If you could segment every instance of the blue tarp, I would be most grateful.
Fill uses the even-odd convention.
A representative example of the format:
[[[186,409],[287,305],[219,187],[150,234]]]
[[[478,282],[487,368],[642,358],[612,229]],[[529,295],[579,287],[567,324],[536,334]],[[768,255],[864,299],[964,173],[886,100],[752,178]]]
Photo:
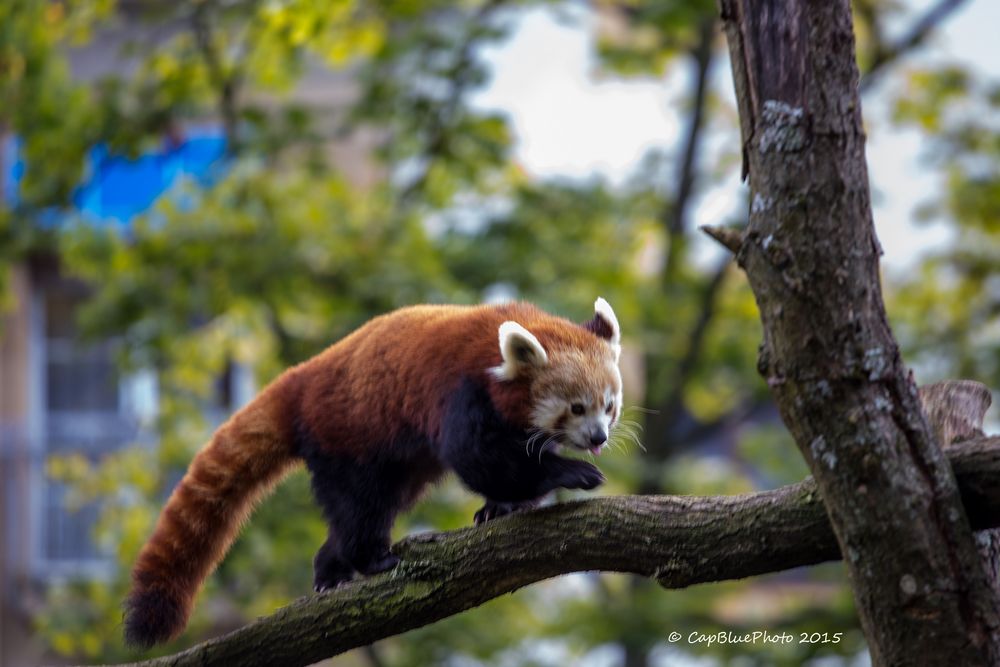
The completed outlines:
[[[225,152],[226,139],[218,132],[208,131],[186,137],[180,144],[145,154],[134,159],[109,153],[105,146],[98,146],[92,149],[89,157],[88,180],[74,191],[73,203],[86,218],[98,224],[128,224],[135,216],[144,212],[183,176],[208,185],[222,168],[221,159]],[[18,153],[17,140],[13,139],[4,147],[3,165],[9,165],[4,180],[4,200],[16,205],[18,186],[26,168]]]

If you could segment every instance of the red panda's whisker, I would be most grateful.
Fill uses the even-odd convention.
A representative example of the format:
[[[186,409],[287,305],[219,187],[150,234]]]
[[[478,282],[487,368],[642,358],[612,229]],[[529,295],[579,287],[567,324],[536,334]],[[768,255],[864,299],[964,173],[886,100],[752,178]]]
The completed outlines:
[[[611,437],[620,442],[624,439],[629,440],[645,452],[646,448],[642,444],[638,434],[642,430],[642,426],[637,422],[633,420],[623,419],[618,422],[615,426]]]
[[[541,463],[541,457],[548,447],[548,446],[554,442],[558,443],[558,439],[567,433],[564,429],[559,429],[552,432],[552,433],[546,440],[542,446],[540,447],[538,457],[539,463]]]
[[[526,440],[525,449],[526,456],[530,457],[533,446],[537,441],[541,437],[545,434],[541,429],[532,429],[533,433],[530,437]]]

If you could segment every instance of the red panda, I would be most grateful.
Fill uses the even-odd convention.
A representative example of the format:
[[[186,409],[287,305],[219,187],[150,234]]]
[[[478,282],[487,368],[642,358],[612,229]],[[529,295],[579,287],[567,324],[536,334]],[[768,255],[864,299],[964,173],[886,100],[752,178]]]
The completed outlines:
[[[604,299],[596,300],[594,318],[581,326],[524,303],[472,306],[410,306],[373,319],[314,358],[284,372],[247,405],[221,426],[198,454],[168,500],[132,571],[132,589],[125,602],[124,632],[127,644],[145,647],[174,638],[183,631],[201,584],[220,562],[256,502],[295,465],[304,461],[311,474],[313,491],[329,525],[328,538],[314,558],[314,589],[321,592],[351,579],[355,574],[370,575],[392,569],[400,560],[388,550],[394,517],[413,503],[426,486],[450,469],[486,502],[473,518],[477,524],[532,505],[555,488],[592,489],[605,480],[592,463],[556,455],[560,446],[599,453],[621,412],[620,327],[614,312]]]

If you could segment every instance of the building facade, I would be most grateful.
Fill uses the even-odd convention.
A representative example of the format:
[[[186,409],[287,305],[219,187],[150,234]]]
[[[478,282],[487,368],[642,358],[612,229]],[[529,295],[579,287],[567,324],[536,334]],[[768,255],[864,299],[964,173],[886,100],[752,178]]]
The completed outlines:
[[[45,649],[32,640],[31,619],[42,601],[46,585],[76,577],[109,577],[113,562],[91,537],[99,507],[73,503],[64,485],[46,473],[52,456],[75,455],[94,461],[125,446],[156,446],[153,425],[157,409],[157,381],[151,370],[122,374],[115,363],[117,340],[83,341],[76,324],[76,311],[87,298],[88,286],[64,274],[54,256],[34,256],[10,269],[8,307],[0,310],[0,667],[39,664]],[[208,182],[225,171],[225,141],[220,124],[212,118],[194,119],[175,136],[165,137],[160,148],[135,158],[112,155],[99,145],[90,152],[89,178],[74,194],[74,207],[89,224],[126,226],[181,179]],[[122,58],[122,45],[131,42],[157,44],[177,33],[169,26],[149,26],[130,16],[126,2],[119,20],[102,31],[86,46],[74,50],[69,60],[75,79],[86,82],[111,74],[127,74],[135,68],[135,59]],[[318,66],[310,67],[289,100],[312,110],[319,124],[331,128],[355,95],[350,76]],[[345,168],[348,179],[358,187],[368,187],[380,174],[370,157],[374,136],[357,134],[325,143],[329,158]],[[0,133],[0,206],[15,205],[22,170],[16,137]],[[253,395],[252,373],[247,368],[233,366],[220,381],[219,419]],[[267,104],[266,97],[253,93],[255,101]]]

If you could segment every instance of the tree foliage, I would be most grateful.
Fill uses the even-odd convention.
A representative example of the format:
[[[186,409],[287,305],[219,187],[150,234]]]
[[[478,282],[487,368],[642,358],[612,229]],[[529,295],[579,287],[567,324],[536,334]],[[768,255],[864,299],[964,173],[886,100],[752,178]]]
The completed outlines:
[[[952,241],[934,251],[911,279],[905,281],[898,295],[898,308],[903,323],[902,334],[934,377],[966,373],[994,387],[1000,378],[1000,356],[996,342],[1000,324],[1000,302],[997,298],[996,277],[1000,262],[1000,132],[995,120],[1000,103],[1000,83],[979,76],[962,65],[948,64],[933,68],[922,68],[909,72],[898,93],[893,107],[896,120],[926,133],[925,165],[936,173],[941,186],[933,196],[918,203],[923,224],[947,224]]]
[[[704,190],[733,173],[738,145],[714,152],[694,137],[701,164],[685,165],[683,145],[646,158],[625,185],[532,179],[514,162],[509,119],[467,104],[469,95],[490,79],[481,48],[504,39],[522,10],[551,2],[358,0],[254,0],[129,3],[147,25],[171,26],[168,39],[129,46],[123,71],[99,81],[74,80],[67,60],[74,48],[122,19],[113,2],[14,0],[0,6],[0,100],[0,125],[16,135],[27,167],[15,206],[0,213],[5,261],[44,249],[94,288],[79,320],[90,337],[116,337],[124,369],[154,369],[159,380],[158,447],[133,446],[94,462],[78,455],[51,460],[49,472],[72,487],[74,504],[101,503],[95,538],[117,564],[113,579],[54,585],[37,623],[44,640],[58,653],[110,661],[132,657],[119,642],[120,607],[129,568],[173,482],[231,405],[220,405],[217,379],[236,363],[252,367],[258,387],[380,312],[419,301],[472,303],[491,296],[517,296],[581,320],[598,294],[611,300],[626,328],[627,343],[644,361],[644,394],[628,396],[649,452],[634,448],[603,459],[612,491],[732,492],[796,481],[805,468],[763,405],[768,390],[752,372],[759,335],[757,309],[742,276],[711,265],[690,229],[671,226]],[[750,664],[798,664],[815,655],[853,656],[862,643],[838,565],[798,575],[670,592],[621,576],[581,576],[517,594],[439,624],[382,642],[372,650],[381,665],[442,664],[457,657],[487,664],[561,664],[590,654],[642,659],[676,650],[663,643],[668,631],[847,630],[847,641],[834,645],[683,647],[724,660],[740,655]],[[997,136],[976,113],[952,120],[969,98],[995,111],[997,91],[976,88],[962,68],[912,75],[896,116],[934,137],[947,194],[932,209],[961,229],[954,248],[927,264],[898,301],[906,326],[903,342],[968,378],[1000,373],[995,344],[967,333],[988,331],[998,308],[979,284],[996,262]],[[201,596],[190,630],[167,652],[271,610],[310,590],[312,555],[326,535],[303,474],[296,474],[262,507]],[[73,191],[87,173],[89,148],[102,143],[113,153],[134,156],[209,118],[223,125],[229,144],[224,163],[210,182],[183,182],[128,226],[95,225],[73,208]],[[723,46],[712,30],[714,2],[597,2],[605,27],[594,32],[598,63],[606,76],[675,76],[711,66]],[[449,483],[421,503],[396,530],[466,526],[476,501]],[[295,97],[296,86],[315,68],[344,77],[356,94],[347,108],[316,108]],[[686,125],[701,113],[707,133],[733,135],[733,111],[712,88],[702,108],[689,90],[676,104]],[[335,139],[372,134],[374,182],[359,184],[338,160]],[[895,3],[858,2],[861,61],[885,52],[880,24]],[[683,449],[694,442],[736,442],[733,451],[706,458]],[[694,185],[689,195],[678,191],[686,170]]]

